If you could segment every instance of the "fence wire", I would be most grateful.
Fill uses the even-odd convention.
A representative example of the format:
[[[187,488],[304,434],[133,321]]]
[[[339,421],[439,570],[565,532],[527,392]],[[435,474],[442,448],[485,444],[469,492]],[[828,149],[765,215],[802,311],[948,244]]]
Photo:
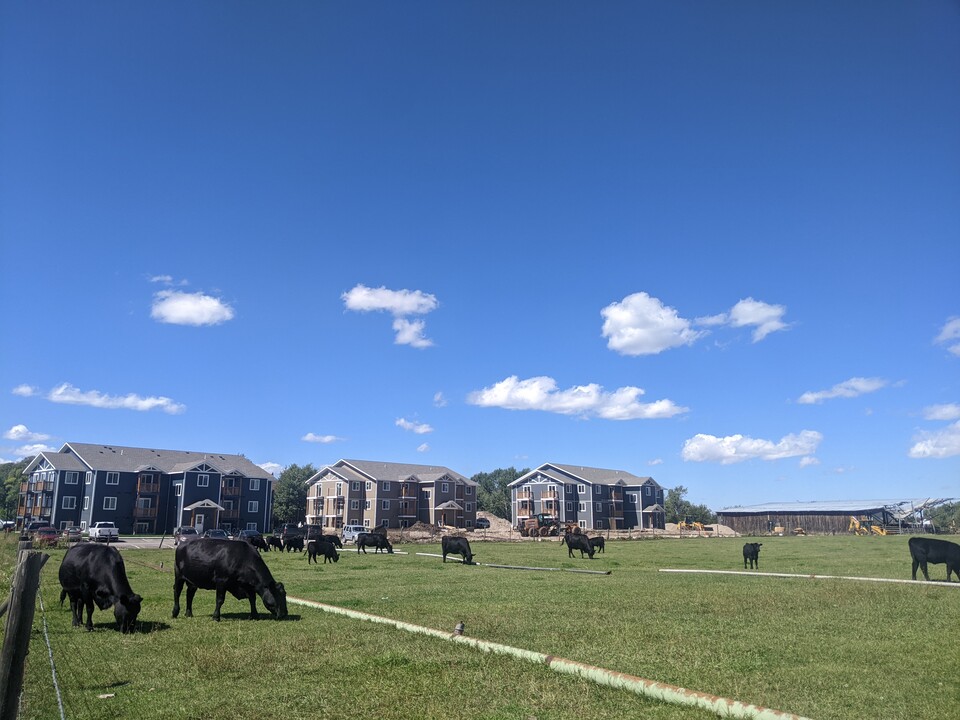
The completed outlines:
[[[39,600],[44,636],[51,668],[53,686],[55,691],[61,720],[66,720],[62,697],[58,681],[56,666],[50,641],[42,592],[42,584],[38,589],[37,595]]]

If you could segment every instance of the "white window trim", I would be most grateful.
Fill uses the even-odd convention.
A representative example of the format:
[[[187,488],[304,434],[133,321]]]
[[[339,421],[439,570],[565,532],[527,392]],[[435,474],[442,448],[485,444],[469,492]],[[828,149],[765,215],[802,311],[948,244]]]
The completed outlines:
[[[105,485],[119,485],[120,476],[120,472],[111,471],[106,472],[106,478]]]
[[[384,510],[389,510],[390,508],[390,500],[382,500],[381,505],[381,509]]]
[[[197,487],[209,487],[210,478],[209,474],[204,473],[197,475]]]
[[[250,500],[248,503],[248,507],[247,512],[252,513],[259,512],[259,501],[254,500]]]
[[[250,478],[250,491],[260,491],[260,478]]]
[[[103,510],[107,510],[114,511],[117,509],[117,496],[104,496]]]
[[[78,484],[79,480],[79,473],[76,471],[67,471],[65,478],[64,483],[68,485],[74,485]]]
[[[578,484],[577,487],[577,493],[582,494],[586,493],[586,485],[582,484]]]
[[[68,495],[63,497],[62,502],[61,509],[68,510],[72,510],[76,509],[76,497]]]

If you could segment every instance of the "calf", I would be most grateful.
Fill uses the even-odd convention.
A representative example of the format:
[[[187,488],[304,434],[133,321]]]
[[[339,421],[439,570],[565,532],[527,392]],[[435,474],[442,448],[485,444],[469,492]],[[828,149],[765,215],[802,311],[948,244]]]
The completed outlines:
[[[287,615],[286,594],[283,585],[275,581],[264,561],[256,550],[249,544],[217,539],[209,539],[203,542],[184,543],[177,547],[175,555],[175,572],[173,618],[177,618],[180,610],[179,598],[184,585],[187,584],[186,617],[192,617],[192,602],[197,589],[216,590],[216,605],[213,617],[216,621],[220,621],[220,610],[227,592],[242,600],[249,599],[251,619],[257,619],[256,596],[260,596],[266,608],[280,620]]]
[[[588,537],[584,534],[568,533],[564,535],[563,540],[566,544],[568,548],[568,557],[572,559],[574,550],[579,550],[582,558],[586,551],[590,559],[593,559],[595,550]]]
[[[247,542],[253,547],[260,551],[269,551],[269,546],[264,538],[260,534],[255,536],[249,536],[244,540]]]
[[[446,536],[442,538],[442,552],[443,562],[446,562],[447,554],[458,554],[462,556],[464,564],[473,564],[473,560],[474,556],[471,550],[469,542],[465,537],[456,537]]]
[[[927,564],[932,563],[936,564],[945,563],[947,572],[947,582],[951,582],[951,573],[955,573],[960,581],[960,545],[949,541],[939,539],[923,537],[910,537],[908,544],[912,560],[912,579],[916,580],[918,565],[921,569],[925,580],[930,581],[928,573]]]
[[[743,549],[744,569],[747,569],[748,563],[749,562],[750,569],[759,569],[759,553],[762,543],[745,543]]]
[[[386,536],[379,533],[359,533],[356,540],[357,551],[359,555],[361,549],[366,555],[366,547],[374,547],[376,553],[386,550],[388,554],[393,554],[393,548]]]
[[[317,556],[321,554],[324,558],[324,565],[329,561],[336,563],[339,559],[339,555],[332,543],[322,540],[309,540],[306,546],[308,563],[312,562],[317,563]]]
[[[590,538],[589,541],[595,552],[599,551],[605,553],[605,539],[601,536],[597,536],[599,537]]]
[[[304,551],[304,540],[302,536],[292,536],[283,540],[283,549],[288,552],[292,550],[299,552]]]
[[[84,543],[75,545],[67,551],[60,565],[59,578],[62,589],[60,600],[62,605],[65,597],[69,596],[72,615],[72,623],[74,627],[81,625],[83,608],[87,610],[86,630],[93,631],[92,616],[94,602],[102,611],[113,605],[118,627],[122,633],[133,632],[137,616],[141,608],[141,596],[133,592],[126,576],[124,562],[118,551],[113,547]]]
[[[272,547],[280,551],[284,550],[283,549],[283,544],[282,539],[274,535],[272,535],[266,538],[267,550],[268,550]]]

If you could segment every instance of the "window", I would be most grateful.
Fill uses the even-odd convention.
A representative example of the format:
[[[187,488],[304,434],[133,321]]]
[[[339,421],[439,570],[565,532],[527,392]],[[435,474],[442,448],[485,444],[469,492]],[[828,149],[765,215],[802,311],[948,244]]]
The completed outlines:
[[[365,519],[363,523],[364,527],[368,527],[370,526],[370,522],[369,519]]]
[[[352,484],[352,491],[355,492],[359,492],[360,490],[360,482],[355,480]]]
[[[449,492],[449,483],[444,481],[441,485],[441,492],[445,494]]]
[[[359,509],[359,501],[355,499],[351,501],[351,510],[355,510]]]
[[[257,524],[256,522],[246,523],[246,529],[249,530],[254,530],[254,531],[258,530]]]
[[[594,485],[594,494],[598,495],[602,493],[602,488],[600,485],[596,485],[595,487]]]
[[[602,503],[598,503],[600,502],[596,503],[595,504],[595,509],[597,513],[602,512]]]
[[[78,484],[78,479],[79,473],[75,471],[71,471],[66,473],[65,484],[75,485]]]
[[[579,512],[583,513],[586,512],[586,503],[579,503]]]
[[[381,509],[386,511],[390,509],[390,501],[388,500],[382,500],[381,505]]]
[[[106,472],[106,485],[118,485],[120,476],[119,472]]]
[[[371,507],[371,501],[369,500],[365,500],[364,504],[364,508],[365,510],[369,510]]]
[[[259,511],[259,501],[248,501],[248,513],[255,513]]]
[[[573,503],[571,502],[567,502],[566,505],[566,511],[569,513],[573,511]]]
[[[92,482],[92,473],[91,471],[87,471],[85,475],[85,484],[90,485]]]
[[[465,503],[465,512],[472,512],[473,508],[472,503]]]
[[[585,493],[586,491],[586,486],[582,484],[578,484],[577,487],[577,492],[581,494]]]
[[[234,508],[234,502],[231,498],[231,500],[223,500],[223,504],[225,512],[226,511],[232,511]]]
[[[148,509],[152,507],[152,499],[148,497],[143,498],[137,498],[137,509]]]
[[[62,509],[67,510],[72,510],[76,508],[76,496],[64,496],[62,502]]]
[[[89,497],[84,497],[83,500],[83,510],[88,510],[89,506]]]
[[[197,487],[209,487],[209,474],[197,474]]]
[[[465,494],[468,495],[472,495],[474,490],[473,486],[466,486],[465,490]]]
[[[145,522],[137,522],[135,525],[135,534],[144,534],[148,533],[150,529],[149,527],[149,523]]]
[[[260,487],[260,478],[250,478],[250,491],[259,491]]]
[[[636,504],[638,503],[638,495],[636,494],[628,494],[627,497],[629,502]]]
[[[87,522],[85,521],[81,521],[80,526],[82,531],[86,530],[87,528]]]
[[[335,496],[339,496],[338,497],[342,495],[342,484],[341,482],[337,482],[335,486]]]
[[[372,489],[372,483],[371,481],[367,481],[365,485],[365,490],[369,493]]]
[[[103,510],[116,510],[117,506],[117,500],[116,496],[109,496],[104,498]]]
[[[182,484],[178,484],[174,486],[175,488],[175,496],[178,497],[182,496],[183,487]]]
[[[391,489],[391,485],[390,481],[384,481],[383,484],[383,491],[388,493]]]

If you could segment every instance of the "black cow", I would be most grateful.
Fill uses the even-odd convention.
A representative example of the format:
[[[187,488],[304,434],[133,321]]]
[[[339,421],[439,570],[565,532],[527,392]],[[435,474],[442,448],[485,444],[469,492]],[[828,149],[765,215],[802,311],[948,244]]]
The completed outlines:
[[[216,621],[220,621],[220,610],[228,591],[238,599],[249,599],[251,619],[257,619],[256,596],[260,595],[266,608],[280,620],[287,616],[286,594],[283,585],[275,581],[264,561],[256,550],[249,544],[217,539],[208,539],[203,542],[184,543],[177,547],[175,555],[175,572],[173,618],[178,617],[180,609],[179,599],[183,586],[187,584],[186,617],[192,617],[192,602],[197,589],[216,590],[216,605],[213,617]]]
[[[958,581],[960,581],[960,545],[949,541],[939,539],[922,537],[913,537],[909,539],[908,544],[912,559],[912,579],[916,580],[918,565],[921,569],[925,580],[930,581],[928,573],[927,564],[932,563],[936,564],[945,563],[947,572],[947,582],[951,582],[951,573],[956,573]]]
[[[280,537],[273,535],[266,538],[267,548],[268,550],[272,547],[280,551],[284,550],[283,549],[283,543]]]
[[[597,536],[599,537],[589,538],[589,541],[595,552],[599,551],[605,553],[605,539],[601,536]]]
[[[747,569],[748,563],[749,562],[750,569],[759,569],[759,554],[762,543],[745,543],[743,549],[744,569]]]
[[[562,542],[566,543],[568,550],[568,557],[572,559],[574,550],[579,550],[582,558],[586,551],[590,559],[593,559],[595,551],[594,547],[591,543],[590,539],[584,534],[572,533],[566,533],[563,538]]]
[[[339,536],[335,534],[330,535],[322,535],[318,538],[319,540],[331,543],[338,548],[343,549],[343,545],[341,540]]]
[[[309,540],[306,546],[308,561],[308,565],[311,561],[317,563],[317,556],[321,554],[324,558],[324,565],[329,561],[336,563],[339,559],[339,555],[331,542],[320,540]]]
[[[292,550],[299,552],[304,551],[304,538],[301,536],[292,536],[283,540],[283,549],[289,552]]]
[[[393,547],[385,535],[378,533],[363,533],[359,533],[356,539],[356,545],[358,554],[362,550],[365,555],[367,546],[374,547],[376,553],[386,550],[388,554],[393,554]]]
[[[252,536],[247,536],[244,540],[259,551],[269,551],[269,546],[262,535],[254,535]]]
[[[470,547],[469,541],[465,537],[446,536],[442,538],[442,552],[443,562],[446,562],[447,554],[458,554],[462,556],[464,564],[473,564],[473,560],[474,556]]]
[[[87,611],[86,630],[93,631],[92,616],[94,602],[102,611],[113,605],[118,627],[122,633],[133,632],[136,620],[141,608],[141,596],[133,592],[128,581],[123,560],[116,548],[88,543],[76,544],[67,551],[60,565],[59,578],[62,589],[60,603],[69,595],[73,627],[81,625],[84,606]]]

